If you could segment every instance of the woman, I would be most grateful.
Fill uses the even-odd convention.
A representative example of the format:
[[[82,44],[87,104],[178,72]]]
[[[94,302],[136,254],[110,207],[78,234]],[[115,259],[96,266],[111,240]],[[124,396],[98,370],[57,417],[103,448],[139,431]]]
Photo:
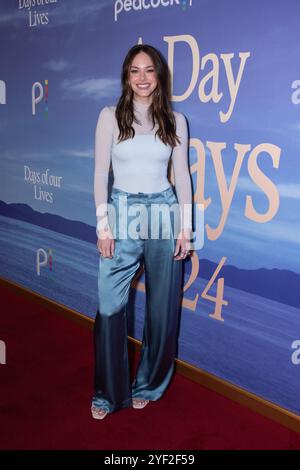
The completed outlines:
[[[183,115],[172,110],[169,101],[170,78],[167,64],[158,50],[149,45],[136,45],[129,50],[123,64],[122,73],[122,93],[116,106],[106,106],[100,112],[96,128],[95,149],[94,193],[97,212],[97,246],[100,253],[98,282],[99,304],[94,326],[95,370],[94,392],[91,409],[94,419],[103,419],[107,414],[125,407],[143,408],[151,401],[159,399],[169,384],[173,372],[177,341],[177,330],[181,291],[182,271],[182,261],[189,253],[191,229],[191,185],[187,155],[188,141],[186,120]],[[131,281],[140,267],[144,263],[147,306],[140,359],[134,383],[130,385],[127,345],[126,307]],[[152,207],[167,206],[171,222],[171,207],[179,203],[180,224],[178,232],[171,226],[168,237],[154,236],[150,229],[166,230],[168,223],[153,216]],[[127,236],[133,222],[129,212],[138,207],[140,209],[139,230],[132,236]],[[167,178],[167,169],[171,155],[174,171],[176,196]],[[111,161],[115,180],[108,201],[108,175]]]

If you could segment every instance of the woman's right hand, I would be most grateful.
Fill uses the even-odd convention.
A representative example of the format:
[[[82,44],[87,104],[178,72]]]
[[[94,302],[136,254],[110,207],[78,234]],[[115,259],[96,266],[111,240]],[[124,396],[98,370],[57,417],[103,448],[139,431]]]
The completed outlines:
[[[114,254],[115,244],[111,231],[109,228],[106,230],[101,230],[101,231],[98,237],[97,243],[97,247],[100,254],[102,256],[105,258],[112,258]]]

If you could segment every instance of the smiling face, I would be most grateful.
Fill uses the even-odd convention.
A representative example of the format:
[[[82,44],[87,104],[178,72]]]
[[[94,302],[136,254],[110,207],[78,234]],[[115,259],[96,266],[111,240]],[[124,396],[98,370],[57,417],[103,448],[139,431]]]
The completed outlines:
[[[151,102],[151,96],[157,85],[157,77],[156,72],[153,61],[150,56],[143,52],[139,52],[134,58],[129,68],[129,83],[134,93],[134,99],[144,102],[149,103]]]

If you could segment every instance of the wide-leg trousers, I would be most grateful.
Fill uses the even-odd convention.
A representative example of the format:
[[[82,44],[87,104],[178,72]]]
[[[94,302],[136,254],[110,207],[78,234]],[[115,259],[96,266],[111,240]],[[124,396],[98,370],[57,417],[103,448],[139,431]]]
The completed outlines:
[[[166,190],[157,193],[129,193],[113,187],[109,201],[114,211],[114,221],[110,213],[110,224],[115,229],[115,249],[113,258],[105,258],[100,255],[98,277],[98,308],[94,326],[94,344],[95,360],[93,405],[105,408],[109,413],[132,405],[132,397],[158,400],[167,388],[174,370],[174,361],[177,350],[177,342],[183,265],[181,260],[173,260],[176,242],[176,211],[169,210],[179,203],[171,185]],[[127,325],[126,310],[131,282],[140,267],[143,262],[145,275],[146,307],[141,353],[134,383],[130,384],[130,376],[127,343]],[[165,210],[159,218],[153,215],[154,206]]]

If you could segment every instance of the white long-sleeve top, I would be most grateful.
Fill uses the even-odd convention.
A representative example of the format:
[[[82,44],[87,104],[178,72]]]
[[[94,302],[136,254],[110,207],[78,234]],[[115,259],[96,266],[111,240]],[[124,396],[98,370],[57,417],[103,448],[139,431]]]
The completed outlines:
[[[94,196],[97,220],[100,220],[97,210],[100,205],[105,209],[108,198],[108,177],[111,162],[112,166],[114,179],[113,186],[126,192],[135,193],[141,192],[146,193],[160,192],[166,190],[170,185],[167,176],[168,165],[170,157],[172,158],[177,199],[183,210],[186,204],[184,221],[180,224],[182,228],[191,228],[191,210],[192,198],[191,181],[188,163],[188,136],[186,119],[181,113],[174,111],[176,123],[176,133],[182,142],[173,148],[169,145],[165,145],[155,133],[158,128],[158,123],[152,130],[152,123],[147,114],[149,105],[133,99],[134,113],[140,124],[133,121],[132,125],[135,131],[135,136],[119,143],[117,141],[119,130],[115,114],[116,106],[106,106],[100,111],[96,127],[95,138]]]

